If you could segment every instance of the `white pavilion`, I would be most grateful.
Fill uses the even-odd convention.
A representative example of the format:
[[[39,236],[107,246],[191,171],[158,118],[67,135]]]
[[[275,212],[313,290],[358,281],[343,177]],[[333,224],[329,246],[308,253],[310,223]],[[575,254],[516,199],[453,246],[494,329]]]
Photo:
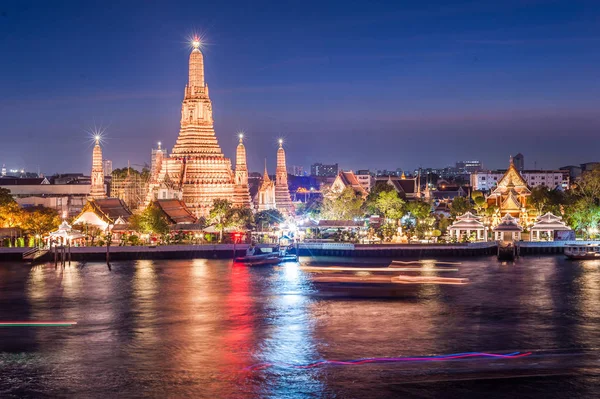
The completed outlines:
[[[483,224],[480,220],[481,218],[470,212],[466,212],[465,214],[456,217],[456,219],[452,225],[448,228],[450,237],[455,237],[459,242],[466,234],[466,237],[471,238],[472,233],[475,233],[475,241],[487,241],[487,235],[488,227]]]
[[[572,229],[568,227],[561,217],[555,215],[549,212],[538,217],[530,229],[531,234],[529,239],[532,241],[554,241],[554,231],[571,231]]]
[[[64,219],[56,231],[51,232],[48,237],[51,242],[57,243],[62,245],[67,244],[71,245],[75,240],[80,240],[86,237],[78,231],[73,229]]]
[[[523,227],[519,225],[518,219],[514,217],[508,212],[500,221],[500,223],[494,227],[493,231],[494,233],[494,237],[496,241],[507,241],[520,240]]]

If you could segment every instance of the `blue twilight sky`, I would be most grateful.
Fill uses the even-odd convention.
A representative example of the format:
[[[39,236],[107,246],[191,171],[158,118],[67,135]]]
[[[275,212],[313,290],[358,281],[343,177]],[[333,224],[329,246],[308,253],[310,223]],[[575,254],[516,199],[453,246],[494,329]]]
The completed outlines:
[[[55,1],[4,1],[0,3],[0,164],[48,173],[83,171],[91,168],[91,143],[87,131],[98,125],[107,129],[103,155],[118,167],[149,162],[151,148],[160,140],[170,149],[177,137],[189,49],[186,39],[195,31],[204,34],[206,78],[211,90],[217,136],[226,156],[234,157],[238,129],[246,130],[249,168],[260,172],[265,156],[274,172],[277,137],[285,138],[289,164],[307,167],[314,162],[335,163],[346,169],[385,169],[445,166],[462,159],[480,159],[490,168],[505,167],[510,154],[524,153],[527,167],[549,168],[600,160],[600,1],[555,0],[449,1],[196,1]]]

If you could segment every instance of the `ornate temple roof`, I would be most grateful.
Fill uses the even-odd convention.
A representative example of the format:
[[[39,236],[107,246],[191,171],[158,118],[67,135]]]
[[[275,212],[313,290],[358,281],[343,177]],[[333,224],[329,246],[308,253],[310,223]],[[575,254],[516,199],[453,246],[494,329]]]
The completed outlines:
[[[155,206],[159,207],[167,217],[171,223],[176,224],[180,224],[195,223],[197,219],[189,210],[183,201],[176,199],[161,199],[154,202]]]
[[[493,192],[493,194],[503,194],[512,189],[514,189],[518,194],[522,194],[527,195],[531,193],[524,178],[521,175],[514,165],[512,157],[511,156],[509,167],[503,176],[498,182],[496,187]]]
[[[83,208],[79,215],[74,220],[74,224],[80,223],[86,220],[82,216],[88,212],[95,214],[98,219],[102,220],[106,224],[124,223],[131,217],[132,213],[121,199],[117,198],[105,198],[103,199],[90,199]]]
[[[393,178],[389,175],[387,182],[387,184],[391,185],[399,194],[414,194],[418,192],[417,182],[417,178]]]
[[[332,185],[334,187],[342,185],[345,187],[349,187],[353,189],[356,193],[361,195],[361,196],[365,197],[369,194],[364,187],[360,184],[355,174],[351,171],[340,171],[336,179]]]
[[[475,215],[470,212],[466,212],[466,213],[462,215],[457,217],[455,222],[448,228],[452,230],[463,229],[468,229],[475,230],[480,229],[484,229],[487,227],[480,221],[480,217]]]
[[[507,213],[501,220],[499,224],[492,229],[495,231],[521,231],[524,229],[518,224],[518,220],[509,214]]]
[[[562,218],[551,213],[547,211],[547,213],[537,218],[535,223],[532,225],[531,230],[571,230],[562,219]]]
[[[508,192],[505,199],[504,200],[501,205],[502,212],[503,211],[520,211],[522,207],[521,203],[519,200],[518,195],[515,190],[511,188]]]

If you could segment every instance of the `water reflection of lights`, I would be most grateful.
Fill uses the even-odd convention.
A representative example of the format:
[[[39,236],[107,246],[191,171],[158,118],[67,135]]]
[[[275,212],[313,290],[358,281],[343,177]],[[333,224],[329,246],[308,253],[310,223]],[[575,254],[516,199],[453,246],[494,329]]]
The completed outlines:
[[[323,360],[303,365],[299,364],[283,363],[261,363],[245,368],[244,370],[252,371],[265,369],[271,367],[277,367],[301,369],[310,369],[327,365],[344,365],[348,366],[369,364],[376,363],[390,363],[413,362],[435,362],[459,360],[473,358],[488,358],[508,360],[526,357],[532,355],[532,352],[514,352],[505,354],[478,352],[466,352],[447,355],[416,357],[383,357],[367,358],[343,361],[331,360]]]
[[[273,329],[260,346],[262,350],[257,354],[257,358],[265,363],[289,363],[298,364],[311,362],[320,357],[318,353],[313,335],[313,321],[310,316],[310,299],[300,293],[307,281],[300,272],[298,263],[286,263],[280,268],[276,269],[277,274],[270,288],[272,292],[268,306],[273,308],[269,318],[273,321]],[[266,376],[274,382],[270,385],[272,397],[284,396],[289,392],[287,387],[289,383],[300,384],[308,390],[312,391],[310,395],[319,396],[324,388],[313,373],[301,373],[295,372],[294,374],[280,373]]]

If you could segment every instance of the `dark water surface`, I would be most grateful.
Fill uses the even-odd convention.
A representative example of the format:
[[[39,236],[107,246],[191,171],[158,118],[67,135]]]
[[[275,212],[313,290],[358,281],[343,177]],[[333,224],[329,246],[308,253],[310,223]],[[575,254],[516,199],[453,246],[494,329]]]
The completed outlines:
[[[387,299],[320,296],[296,263],[251,269],[221,260],[191,260],[115,262],[109,271],[104,263],[75,263],[64,268],[45,265],[31,267],[20,264],[0,264],[0,320],[71,320],[79,323],[73,327],[46,327],[0,328],[0,397],[65,397],[354,398],[407,397],[411,398],[520,397],[550,398],[598,397],[600,388],[598,347],[600,343],[600,263],[596,261],[571,262],[558,256],[521,258],[515,265],[502,265],[493,258],[460,259],[459,271],[443,275],[470,278],[469,286],[422,286],[412,297]],[[250,372],[244,368],[263,362],[302,365],[325,359],[346,360],[373,357],[440,355],[468,351],[509,352],[534,350],[534,356],[518,360],[467,360],[431,363],[395,363],[321,367],[298,369],[279,365]]]

